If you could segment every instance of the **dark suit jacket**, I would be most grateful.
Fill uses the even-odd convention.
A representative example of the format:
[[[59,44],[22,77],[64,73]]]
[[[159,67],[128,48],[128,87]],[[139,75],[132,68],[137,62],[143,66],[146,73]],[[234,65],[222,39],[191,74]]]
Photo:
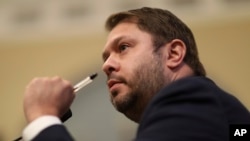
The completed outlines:
[[[229,124],[250,124],[250,116],[249,112],[236,98],[220,89],[210,80],[204,77],[188,77],[174,82],[163,89],[155,96],[146,108],[141,120],[140,123],[135,141],[229,141]],[[64,126],[60,125],[56,125],[48,128],[41,132],[34,140],[37,141],[43,140],[50,141],[71,141],[72,139],[68,132],[66,130]]]
[[[166,87],[157,94],[148,106],[145,111],[139,126],[137,134],[136,141],[229,141],[229,124],[250,124],[250,113],[236,98],[223,91],[210,80],[204,77],[189,77],[177,81]]]

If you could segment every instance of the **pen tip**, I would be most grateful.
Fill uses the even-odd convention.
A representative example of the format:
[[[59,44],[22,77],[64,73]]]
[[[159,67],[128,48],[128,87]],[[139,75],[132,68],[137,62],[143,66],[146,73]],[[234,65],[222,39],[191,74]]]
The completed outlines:
[[[90,79],[94,80],[93,79],[97,76],[97,73],[93,73],[95,74],[90,75]]]

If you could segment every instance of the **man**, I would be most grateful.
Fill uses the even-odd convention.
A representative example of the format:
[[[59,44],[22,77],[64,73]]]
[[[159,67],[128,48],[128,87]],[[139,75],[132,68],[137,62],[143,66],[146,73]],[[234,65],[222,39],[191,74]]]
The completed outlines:
[[[106,23],[106,27],[110,32],[103,53],[103,69],[107,76],[107,83],[110,93],[111,101],[115,108],[129,118],[139,124],[138,132],[135,138],[136,141],[194,141],[198,140],[209,141],[225,141],[229,140],[229,124],[250,124],[250,115],[248,111],[236,98],[220,89],[216,84],[209,79],[205,77],[206,73],[198,57],[198,53],[193,35],[190,29],[179,19],[167,10],[148,8],[142,8],[114,14],[110,16]],[[59,119],[68,109],[74,98],[73,87],[69,82],[58,77],[52,78],[37,78],[30,82],[26,90],[24,100],[24,109],[27,120],[29,124],[24,131],[23,136],[25,140],[33,140],[37,141],[42,140],[50,141],[59,140],[73,140],[69,133],[61,123]]]

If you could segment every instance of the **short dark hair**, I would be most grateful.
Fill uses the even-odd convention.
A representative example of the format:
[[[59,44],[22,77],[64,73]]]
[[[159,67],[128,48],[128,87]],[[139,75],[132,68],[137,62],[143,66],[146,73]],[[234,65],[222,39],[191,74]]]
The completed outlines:
[[[173,40],[174,39],[178,39],[182,40],[185,44],[187,48],[186,54],[184,58],[184,62],[188,64],[192,69],[194,71],[195,75],[201,76],[205,76],[206,74],[205,70],[202,64],[199,59],[198,52],[195,41],[194,37],[191,30],[177,17],[173,14],[170,11],[156,8],[143,7],[143,8],[126,11],[117,13],[112,15],[107,19],[106,24],[106,30],[111,31],[116,25],[124,20],[131,20],[136,19],[136,23],[138,27],[142,30],[147,32],[152,35],[153,41],[154,46],[156,51],[162,46],[167,43]]]

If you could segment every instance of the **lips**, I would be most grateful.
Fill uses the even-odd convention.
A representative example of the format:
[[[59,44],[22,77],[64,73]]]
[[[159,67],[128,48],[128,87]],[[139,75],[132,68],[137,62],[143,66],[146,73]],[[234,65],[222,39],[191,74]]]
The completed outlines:
[[[121,83],[123,82],[113,79],[109,79],[111,80],[108,80],[107,84],[110,90],[115,84]]]

